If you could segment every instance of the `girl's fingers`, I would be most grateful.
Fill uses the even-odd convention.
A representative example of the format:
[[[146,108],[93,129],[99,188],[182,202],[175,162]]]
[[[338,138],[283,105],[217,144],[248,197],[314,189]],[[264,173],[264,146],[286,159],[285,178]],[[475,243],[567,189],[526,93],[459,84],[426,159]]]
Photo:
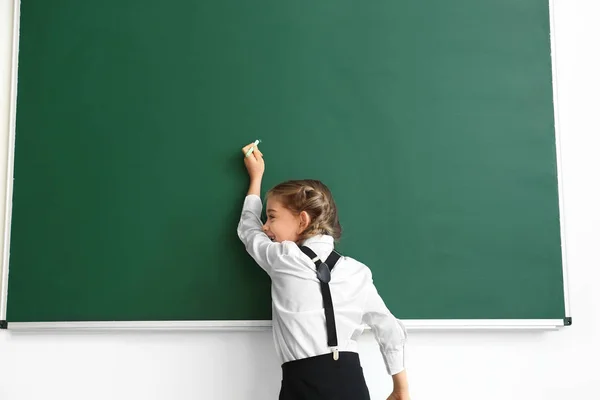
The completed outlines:
[[[263,155],[261,151],[259,150],[258,145],[253,144],[255,143],[250,143],[242,148],[242,151],[245,156],[247,154],[249,150],[253,148],[252,152],[249,157],[245,158],[258,161],[262,161]]]
[[[249,144],[243,147],[242,150],[242,151],[245,155],[249,149],[253,146],[253,143],[252,143],[250,144]]]
[[[247,145],[242,148],[242,152],[245,154],[251,147],[256,147],[258,146],[253,143],[255,142],[253,142]]]

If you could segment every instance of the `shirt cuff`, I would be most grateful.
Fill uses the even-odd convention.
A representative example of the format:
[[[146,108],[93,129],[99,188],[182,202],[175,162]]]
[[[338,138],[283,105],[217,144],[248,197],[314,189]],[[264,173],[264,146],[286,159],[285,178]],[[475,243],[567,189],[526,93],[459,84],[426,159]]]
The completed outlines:
[[[260,217],[262,210],[262,202],[260,197],[252,194],[253,195],[247,195],[244,201],[243,210],[246,210],[251,212],[260,218]]]
[[[384,360],[388,374],[390,375],[394,375],[401,372],[405,369],[404,360],[404,348],[400,349],[402,350],[397,350],[385,353]]]

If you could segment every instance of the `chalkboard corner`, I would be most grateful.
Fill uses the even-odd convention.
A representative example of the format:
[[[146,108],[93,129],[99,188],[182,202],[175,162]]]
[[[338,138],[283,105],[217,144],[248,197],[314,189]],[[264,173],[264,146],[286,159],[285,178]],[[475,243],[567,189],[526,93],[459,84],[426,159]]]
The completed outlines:
[[[8,329],[8,324],[6,320],[0,320],[0,329]]]
[[[564,320],[564,326],[571,326],[572,324],[572,317],[565,317]]]

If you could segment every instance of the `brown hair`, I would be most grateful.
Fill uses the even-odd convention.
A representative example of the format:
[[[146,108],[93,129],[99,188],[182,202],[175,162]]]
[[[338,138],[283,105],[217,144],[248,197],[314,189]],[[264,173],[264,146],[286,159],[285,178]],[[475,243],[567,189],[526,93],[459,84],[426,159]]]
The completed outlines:
[[[300,242],[312,236],[320,234],[324,234],[332,236],[337,242],[341,237],[342,229],[338,219],[337,208],[332,195],[328,187],[318,180],[291,180],[279,184],[267,192],[267,197],[274,197],[292,212],[298,215],[303,211],[307,212],[311,219],[311,221],[307,228],[303,231],[299,238]]]

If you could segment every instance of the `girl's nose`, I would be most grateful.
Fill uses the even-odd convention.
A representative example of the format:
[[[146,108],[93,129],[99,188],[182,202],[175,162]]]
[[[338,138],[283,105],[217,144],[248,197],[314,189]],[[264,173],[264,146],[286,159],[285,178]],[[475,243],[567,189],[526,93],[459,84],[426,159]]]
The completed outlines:
[[[267,233],[268,229],[267,225],[265,223],[262,228],[263,232]]]

